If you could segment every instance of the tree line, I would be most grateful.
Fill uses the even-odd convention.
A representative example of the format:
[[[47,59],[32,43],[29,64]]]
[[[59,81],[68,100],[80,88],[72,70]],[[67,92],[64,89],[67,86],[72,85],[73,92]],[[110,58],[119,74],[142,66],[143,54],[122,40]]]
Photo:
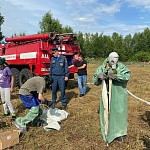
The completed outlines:
[[[115,32],[111,36],[103,34],[103,32],[99,34],[97,33],[82,33],[80,30],[78,33],[74,32],[72,28],[68,26],[63,27],[59,20],[54,18],[53,19],[53,15],[49,10],[42,18],[42,19],[39,23],[40,31],[37,31],[37,33],[45,33],[49,32],[62,33],[73,33],[77,35],[78,42],[82,53],[85,58],[103,59],[107,57],[110,52],[114,51],[118,53],[121,61],[128,61],[145,62],[149,62],[150,60],[150,30],[149,28],[145,28],[143,32],[139,32],[134,34],[133,37],[130,33],[124,37],[124,36]],[[4,17],[3,17],[0,12],[0,42],[4,37],[3,33],[2,35],[1,26],[4,21]],[[25,35],[25,33],[20,33],[20,36]],[[12,37],[17,36],[16,34],[12,34]]]

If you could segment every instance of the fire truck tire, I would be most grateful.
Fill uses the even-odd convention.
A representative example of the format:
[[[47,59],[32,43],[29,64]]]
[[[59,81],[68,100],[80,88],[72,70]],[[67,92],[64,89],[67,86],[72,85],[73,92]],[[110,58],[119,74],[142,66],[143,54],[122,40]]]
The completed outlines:
[[[20,71],[16,68],[11,68],[12,73],[14,77],[14,87],[20,86],[19,85],[19,77]]]
[[[29,69],[25,68],[21,70],[19,78],[19,82],[20,88],[28,79],[33,77],[33,75]]]

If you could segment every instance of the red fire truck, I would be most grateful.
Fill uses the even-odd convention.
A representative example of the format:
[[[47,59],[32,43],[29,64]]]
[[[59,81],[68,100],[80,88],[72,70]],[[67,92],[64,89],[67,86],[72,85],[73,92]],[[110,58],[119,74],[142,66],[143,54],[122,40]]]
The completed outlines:
[[[51,47],[52,48],[57,47],[59,51],[59,53],[63,55],[67,58],[68,62],[68,66],[72,64],[75,55],[80,53],[80,49],[78,44],[76,35],[72,33],[61,34],[51,33],[46,33],[44,34],[37,34],[25,36],[15,37],[9,38],[5,38],[6,43],[8,44],[0,44],[0,57],[4,57],[8,63],[10,67],[15,78],[15,86],[19,86],[19,87],[28,79],[34,76],[35,75],[47,76],[49,75],[50,67],[50,62],[52,55]],[[70,78],[74,76],[74,73],[76,73],[78,68],[74,67],[69,69],[70,74]]]

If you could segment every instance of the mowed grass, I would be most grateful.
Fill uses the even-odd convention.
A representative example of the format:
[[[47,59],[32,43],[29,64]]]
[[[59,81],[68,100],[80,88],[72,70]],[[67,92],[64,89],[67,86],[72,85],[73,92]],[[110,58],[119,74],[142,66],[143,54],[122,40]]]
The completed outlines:
[[[88,83],[87,94],[83,97],[79,97],[79,92],[77,82],[77,75],[75,75],[75,80],[70,80],[67,87],[66,92],[68,103],[68,107],[67,111],[69,115],[67,119],[61,122],[61,127],[60,131],[55,130],[45,131],[42,126],[38,127],[29,126],[28,131],[26,134],[20,136],[20,143],[15,146],[8,148],[14,150],[76,150],[128,150],[133,150],[150,149],[150,106],[136,99],[129,95],[128,100],[128,135],[124,138],[126,143],[120,143],[116,141],[110,143],[108,147],[103,140],[100,129],[100,121],[98,112],[100,100],[99,99],[100,91],[100,87],[95,85],[91,84],[92,77],[95,70],[98,66],[96,65],[88,65]],[[141,98],[150,102],[150,66],[127,66],[131,71],[131,77],[128,83],[127,89],[132,93],[137,96]],[[18,95],[18,89],[16,89],[12,95],[12,102],[17,112],[17,117],[24,116],[28,111],[24,107]],[[10,120],[10,116],[6,118],[1,118],[0,123],[0,127],[1,131],[11,130],[16,129]],[[48,90],[45,96],[47,99],[51,100],[51,90]],[[58,109],[61,105],[61,103],[59,100],[60,92],[58,92],[58,96],[57,105]],[[1,104],[0,111],[0,115],[4,114],[3,113],[3,108]]]

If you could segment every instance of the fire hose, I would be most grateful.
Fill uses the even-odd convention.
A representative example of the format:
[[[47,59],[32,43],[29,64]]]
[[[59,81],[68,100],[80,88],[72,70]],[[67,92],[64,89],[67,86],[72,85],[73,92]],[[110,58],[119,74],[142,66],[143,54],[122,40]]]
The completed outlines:
[[[127,89],[128,94],[129,94],[133,97],[149,105],[150,105],[150,102],[149,102],[138,97],[133,94],[129,91]]]
[[[150,105],[150,102],[147,101],[142,99],[143,98],[140,98],[131,93],[129,90],[127,90],[128,94],[137,99],[141,101],[142,102],[147,103],[145,104]],[[86,83],[89,84],[94,84],[92,83]]]

